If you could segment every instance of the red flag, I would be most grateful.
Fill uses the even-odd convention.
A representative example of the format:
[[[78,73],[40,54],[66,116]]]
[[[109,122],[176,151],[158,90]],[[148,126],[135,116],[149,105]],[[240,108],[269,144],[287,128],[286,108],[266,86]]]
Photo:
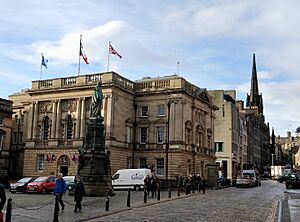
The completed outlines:
[[[122,57],[112,46],[109,42],[109,53],[115,55],[117,55],[121,60]]]
[[[80,57],[81,55],[86,64],[89,64],[88,59],[83,49],[83,45],[82,44],[80,40]]]

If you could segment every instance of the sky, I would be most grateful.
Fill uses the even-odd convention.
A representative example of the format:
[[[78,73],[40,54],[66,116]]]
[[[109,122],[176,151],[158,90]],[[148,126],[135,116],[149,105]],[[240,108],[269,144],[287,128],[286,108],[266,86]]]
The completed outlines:
[[[1,4],[0,23],[0,98],[7,99],[9,95],[31,87],[31,81],[41,79],[41,52],[48,59],[47,68],[43,67],[42,80],[60,77],[76,76],[78,71],[79,38],[81,34],[83,47],[90,63],[88,66],[81,61],[81,75],[107,71],[108,57],[108,43],[110,42],[117,52],[122,55],[122,60],[111,54],[109,69],[133,81],[146,77],[156,77],[177,74],[199,87],[209,90],[224,89],[237,90],[237,99],[246,100],[246,96],[250,91],[250,84],[252,68],[252,56],[255,52],[258,75],[259,91],[263,97],[265,118],[277,135],[285,136],[287,131],[294,131],[300,124],[299,112],[300,108],[300,97],[298,93],[300,82],[300,61],[298,55],[300,51],[300,0],[253,0],[249,1],[243,0],[137,0],[43,0],[11,0]]]

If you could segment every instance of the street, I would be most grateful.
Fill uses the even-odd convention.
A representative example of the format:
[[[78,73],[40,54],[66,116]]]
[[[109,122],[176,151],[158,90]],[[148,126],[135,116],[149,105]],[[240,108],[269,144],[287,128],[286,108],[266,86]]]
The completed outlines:
[[[168,199],[168,191],[162,191],[160,202],[155,198],[149,197],[146,204],[143,201],[143,192],[131,192],[131,202],[130,207],[127,207],[127,191],[117,191],[115,196],[110,197],[110,207],[109,211],[105,211],[105,197],[85,197],[83,203],[83,212],[75,214],[73,211],[74,207],[73,197],[66,195],[64,197],[66,208],[63,212],[59,211],[59,221],[90,221],[90,222],[103,221],[202,221],[273,221],[276,216],[278,200],[283,199],[285,188],[283,184],[276,181],[264,180],[261,187],[247,188],[240,188],[232,187],[216,190],[207,190],[206,194],[201,194],[196,191],[195,194],[186,195],[182,192],[179,198],[176,191],[172,191],[172,197]],[[54,197],[50,194],[46,195],[36,194],[13,194],[7,193],[7,198],[11,197],[13,202],[12,221],[52,221],[54,209]]]

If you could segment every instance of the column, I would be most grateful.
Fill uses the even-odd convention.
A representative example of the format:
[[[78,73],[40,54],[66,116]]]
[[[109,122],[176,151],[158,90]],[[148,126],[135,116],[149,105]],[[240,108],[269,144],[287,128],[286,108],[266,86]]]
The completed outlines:
[[[28,125],[27,130],[28,128],[27,133],[27,139],[30,140],[32,139],[32,131],[33,123],[33,119],[34,105],[32,104],[30,104],[28,115],[27,120],[27,127]]]
[[[54,139],[55,137],[56,121],[56,116],[57,112],[56,107],[57,109],[56,105],[56,101],[53,101],[53,105],[52,118],[51,134],[51,139]]]
[[[85,137],[86,123],[86,115],[85,110],[86,112],[85,105],[85,98],[82,98],[81,103],[81,114],[80,112],[81,116],[80,114],[81,118],[80,131],[80,137],[83,137],[81,138]]]
[[[114,101],[113,101],[114,99],[112,95],[111,94],[108,98],[107,115],[107,130],[108,134],[107,135],[108,137],[112,137],[113,135],[113,124],[114,120],[113,122],[114,106]]]
[[[78,98],[77,103],[77,108],[76,106],[77,110],[76,122],[75,137],[76,139],[80,138],[80,124],[81,120],[80,122],[81,118],[81,100],[82,99]]]
[[[60,124],[61,118],[61,100],[59,100],[57,104],[57,108],[56,113],[57,113],[56,118],[56,128],[55,135],[55,139],[59,139]]]
[[[24,116],[24,119],[22,131],[23,131],[23,141],[25,142],[28,137],[28,128],[29,130],[28,123],[28,111],[23,110],[25,111],[23,112]]]
[[[34,111],[33,122],[32,137],[34,139],[38,138],[37,137],[38,120],[38,101],[36,101],[34,105]]]

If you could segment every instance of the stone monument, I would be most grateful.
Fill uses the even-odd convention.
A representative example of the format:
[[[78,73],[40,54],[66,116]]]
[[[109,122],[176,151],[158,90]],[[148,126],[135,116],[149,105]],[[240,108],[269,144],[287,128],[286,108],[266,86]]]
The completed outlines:
[[[101,82],[98,82],[94,89],[94,91],[90,107],[90,117],[88,122],[87,131],[85,142],[84,146],[79,150],[80,153],[79,158],[78,173],[81,177],[85,185],[86,194],[89,196],[105,196],[108,190],[112,195],[111,172],[109,154],[110,153],[105,151],[105,140],[103,120],[104,119],[101,115],[102,99],[103,99]]]

